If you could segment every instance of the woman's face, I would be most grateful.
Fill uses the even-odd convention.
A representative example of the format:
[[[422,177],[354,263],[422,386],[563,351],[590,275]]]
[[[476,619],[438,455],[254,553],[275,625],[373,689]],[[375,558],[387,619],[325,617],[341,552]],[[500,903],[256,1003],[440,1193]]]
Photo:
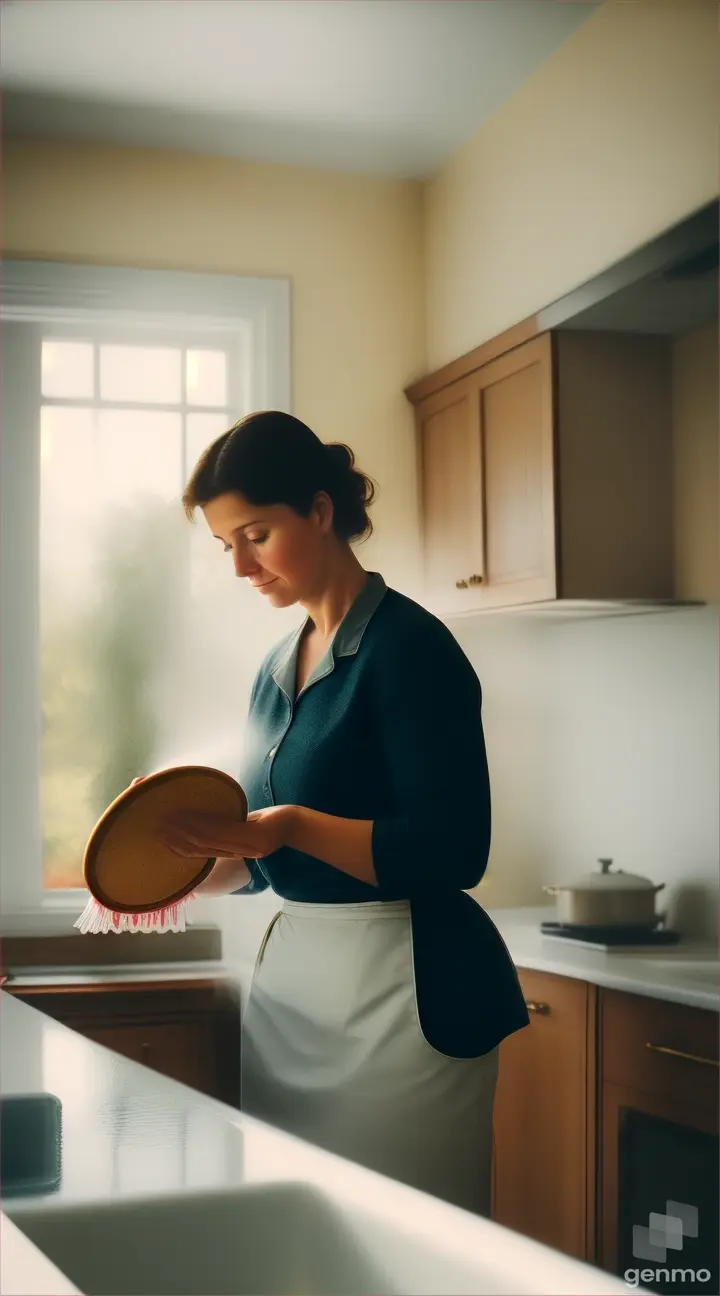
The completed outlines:
[[[332,504],[325,494],[318,495],[309,517],[305,519],[287,505],[258,506],[250,504],[239,492],[228,492],[205,505],[202,510],[211,532],[231,555],[236,575],[244,578],[276,607],[283,608],[312,597],[322,587],[327,555],[328,539],[332,534]]]

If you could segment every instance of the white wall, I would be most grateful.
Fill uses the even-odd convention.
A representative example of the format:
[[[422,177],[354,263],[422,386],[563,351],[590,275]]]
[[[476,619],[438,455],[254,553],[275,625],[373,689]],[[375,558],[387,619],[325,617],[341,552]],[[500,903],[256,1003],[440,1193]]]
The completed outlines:
[[[485,686],[485,720],[493,789],[495,833],[487,879],[477,896],[486,907],[542,903],[542,884],[571,879],[596,867],[598,857],[613,857],[619,866],[665,883],[680,925],[711,934],[716,911],[707,894],[717,894],[720,847],[720,696],[718,682],[718,610],[711,607],[695,611],[566,623],[488,622],[454,628]]]

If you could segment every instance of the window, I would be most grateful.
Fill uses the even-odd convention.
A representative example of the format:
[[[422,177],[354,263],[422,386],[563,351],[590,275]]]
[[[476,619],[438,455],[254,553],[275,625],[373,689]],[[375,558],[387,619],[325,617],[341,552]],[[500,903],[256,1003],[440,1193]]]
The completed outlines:
[[[255,614],[250,633],[246,608],[205,528],[188,526],[179,503],[184,481],[204,447],[251,408],[288,408],[288,288],[286,282],[22,263],[8,263],[4,272],[3,343],[1,620],[2,728],[0,735],[0,902],[3,914],[42,905],[43,898],[81,885],[84,842],[100,814],[135,774],[181,759],[205,760],[232,770],[237,768],[247,679],[258,663],[252,640],[263,635]]]

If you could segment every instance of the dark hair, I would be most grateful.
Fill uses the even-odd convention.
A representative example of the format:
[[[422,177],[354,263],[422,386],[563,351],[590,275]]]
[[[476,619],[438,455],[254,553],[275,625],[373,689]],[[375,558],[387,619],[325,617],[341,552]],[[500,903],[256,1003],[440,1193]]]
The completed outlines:
[[[322,491],[331,498],[334,509],[334,530],[339,539],[346,541],[368,537],[373,529],[367,510],[374,498],[375,486],[371,479],[356,469],[353,451],[342,443],[325,444],[300,420],[284,412],[262,411],[245,416],[205,450],[192,473],[182,497],[187,517],[193,518],[195,510],[225,493],[237,491],[255,506],[287,505],[304,517],[309,516],[315,496]]]

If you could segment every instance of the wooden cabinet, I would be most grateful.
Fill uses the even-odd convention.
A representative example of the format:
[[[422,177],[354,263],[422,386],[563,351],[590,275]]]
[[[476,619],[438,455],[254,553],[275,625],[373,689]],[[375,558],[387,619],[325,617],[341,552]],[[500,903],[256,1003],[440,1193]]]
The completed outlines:
[[[633,1255],[634,1228],[648,1225],[650,1213],[666,1213],[667,1202],[681,1202],[698,1212],[698,1237],[687,1239],[674,1267],[710,1268],[713,1277],[706,1290],[719,1291],[718,1254],[718,1013],[599,988],[571,979],[520,968],[519,975],[532,1023],[501,1044],[494,1124],[493,1173],[493,1218],[518,1232],[615,1273],[644,1268],[649,1262]],[[681,1285],[645,1280],[640,1285],[671,1294],[686,1290]]]
[[[720,1291],[718,1264],[718,1014],[608,990],[601,995],[599,1024],[600,1102],[599,1260],[604,1268],[619,1274],[632,1270],[664,1270],[663,1257],[644,1257],[634,1229],[647,1227],[650,1213],[666,1214],[668,1202],[681,1203],[697,1214],[697,1228],[684,1238],[680,1250],[669,1251],[668,1269],[709,1269],[712,1276],[706,1290]],[[642,1282],[652,1290],[671,1292],[686,1290],[681,1281],[652,1281],[646,1276]]]
[[[718,406],[718,391],[720,384],[720,354],[717,323],[713,323],[674,340],[672,361],[673,375],[675,549],[676,588],[679,597],[720,603],[720,422]]]
[[[595,988],[585,983],[534,971],[520,970],[519,977],[530,1012],[530,1026],[501,1043],[494,1123],[493,1219],[572,1256],[585,1259],[593,1255],[595,1148],[594,1102],[594,1048]]]
[[[68,989],[49,986],[14,990],[15,996],[88,1038],[120,1054],[235,1107],[239,1107],[240,1079],[240,1005],[235,987],[228,982],[189,982],[105,984]]]
[[[577,331],[551,332],[529,339],[456,378],[453,365],[408,390],[416,411],[421,467],[425,569],[428,601],[440,613],[459,613],[566,598],[579,600],[660,599],[673,597],[672,421],[670,342],[661,337]]]

